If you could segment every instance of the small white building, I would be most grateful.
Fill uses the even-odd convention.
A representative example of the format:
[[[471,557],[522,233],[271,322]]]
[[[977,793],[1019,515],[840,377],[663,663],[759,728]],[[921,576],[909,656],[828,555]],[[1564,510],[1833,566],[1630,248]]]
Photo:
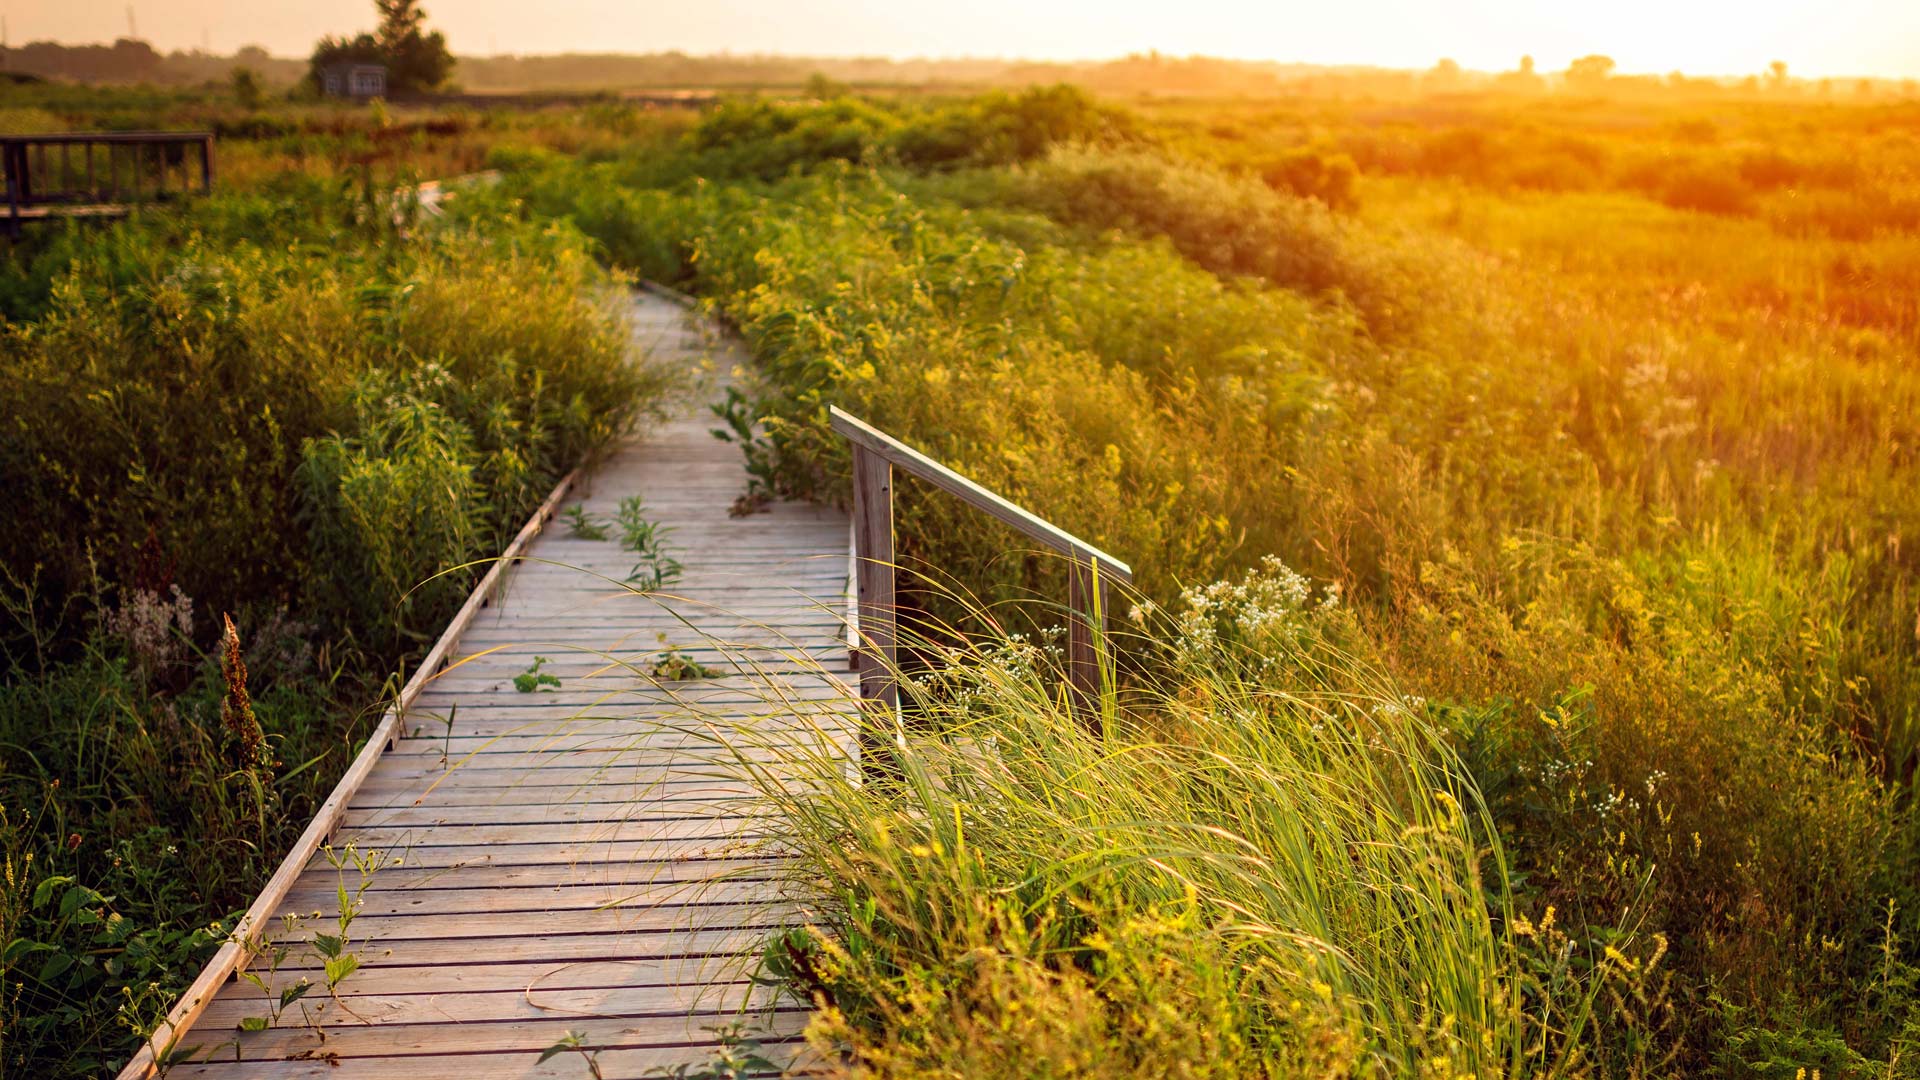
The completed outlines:
[[[321,70],[321,90],[327,96],[359,99],[384,98],[387,93],[387,68],[383,64],[352,61],[345,61],[327,66]]]

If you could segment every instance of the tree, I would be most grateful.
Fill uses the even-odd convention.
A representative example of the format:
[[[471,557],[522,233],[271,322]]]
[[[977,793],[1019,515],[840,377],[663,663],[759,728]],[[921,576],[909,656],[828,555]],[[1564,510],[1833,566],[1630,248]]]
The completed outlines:
[[[416,0],[374,0],[382,20],[375,39],[387,59],[389,88],[397,92],[413,92],[431,90],[441,86],[451,73],[454,61],[442,32],[425,30],[425,11],[419,7]]]
[[[1592,54],[1577,59],[1571,62],[1565,74],[1565,80],[1569,85],[1586,89],[1596,89],[1609,78],[1616,65],[1613,59],[1604,55]]]
[[[253,68],[246,66],[236,66],[232,71],[230,77],[231,87],[237,102],[242,108],[257,109],[262,102],[264,94],[259,75]]]
[[[1534,57],[1530,55],[1523,55],[1520,59],[1516,70],[1501,73],[1495,78],[1496,85],[1501,89],[1512,92],[1536,92],[1544,87],[1544,81],[1537,72]]]
[[[400,94],[433,90],[444,83],[455,65],[442,32],[425,30],[425,11],[413,0],[374,0],[381,19],[377,33],[361,33],[349,38],[324,37],[318,42],[310,60],[310,79],[319,87],[323,68],[342,62],[378,63],[386,66],[389,93]]]

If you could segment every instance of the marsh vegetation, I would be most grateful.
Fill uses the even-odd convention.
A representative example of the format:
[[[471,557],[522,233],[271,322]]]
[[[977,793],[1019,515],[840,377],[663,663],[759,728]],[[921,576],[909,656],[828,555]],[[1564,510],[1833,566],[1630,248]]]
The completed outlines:
[[[1910,103],[1490,94],[1369,104],[1322,99],[1120,105],[1053,87],[964,98],[738,99],[694,115],[604,106],[523,116],[351,115],[335,136],[295,109],[243,143],[240,193],[110,230],[55,233],[9,256],[2,463],[19,512],[9,519],[5,819],[6,1061],[83,1076],[127,1045],[115,1008],[177,990],[344,760],[386,673],[442,621],[461,584],[433,571],[494,550],[534,500],[658,389],[621,362],[623,337],[592,295],[608,266],[685,288],[746,337],[760,366],[722,413],[764,498],[845,499],[847,460],[825,417],[839,403],[1135,565],[1120,708],[1109,740],[1091,740],[1056,696],[1038,596],[1060,596],[1059,568],[971,515],[902,485],[903,591],[923,605],[929,675],[898,783],[776,789],[823,920],[771,943],[770,969],[822,1007],[814,1035],[875,1075],[1554,1075],[1905,1076],[1920,1066],[1920,787],[1916,459],[1920,438],[1920,152]],[[332,138],[429,173],[492,165],[506,174],[427,229],[294,146]],[[209,651],[220,613],[234,612],[271,764],[241,769],[219,720],[224,684]],[[582,519],[629,541],[640,573],[669,576],[655,537]],[[962,602],[919,583],[934,568],[972,593]]]

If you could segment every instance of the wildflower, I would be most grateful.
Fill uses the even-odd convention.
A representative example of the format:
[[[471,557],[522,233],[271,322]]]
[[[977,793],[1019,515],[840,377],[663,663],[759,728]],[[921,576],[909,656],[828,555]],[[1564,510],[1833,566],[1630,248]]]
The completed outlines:
[[[1610,961],[1629,971],[1637,970],[1637,963],[1618,950],[1615,946],[1609,944],[1604,947],[1604,955]]]
[[[239,766],[250,771],[267,764],[264,734],[254,714],[246,684],[247,674],[236,629],[231,618],[227,615],[222,640],[222,671],[227,689],[221,705],[221,717],[223,725],[238,747]]]

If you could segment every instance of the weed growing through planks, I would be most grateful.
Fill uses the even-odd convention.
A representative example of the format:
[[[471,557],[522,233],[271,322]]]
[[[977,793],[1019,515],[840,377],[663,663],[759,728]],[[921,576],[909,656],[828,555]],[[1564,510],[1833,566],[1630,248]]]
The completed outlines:
[[[683,655],[681,651],[683,646],[668,644],[665,633],[661,633],[656,637],[665,648],[655,659],[650,671],[652,678],[661,681],[687,681],[705,679],[725,678],[728,673],[724,670],[704,665]]]
[[[556,691],[562,684],[558,677],[540,670],[548,658],[541,656],[536,656],[532,665],[524,672],[515,676],[513,681],[517,690],[522,693],[532,693],[543,688]],[[448,725],[450,739],[451,721],[450,715]]]
[[[357,954],[349,950],[351,926],[364,906],[364,895],[381,869],[398,864],[401,860],[376,849],[362,851],[351,843],[338,850],[329,845],[322,849],[329,864],[336,870],[337,934],[315,934],[312,944],[322,957],[326,990],[343,1011],[350,1011],[338,998],[338,986],[359,968],[360,960]],[[350,868],[357,876],[356,884],[349,890],[346,875]]]
[[[579,1053],[584,1061],[593,1080],[604,1080],[604,1074],[597,1060],[598,1051],[590,1051],[585,1048],[586,1033],[570,1030],[564,1036],[543,1050],[536,1063],[543,1063],[560,1054],[570,1051]]]
[[[335,1005],[344,1013],[355,1015],[339,996],[339,986],[362,965],[358,954],[350,950],[351,928],[365,904],[364,895],[381,869],[401,863],[401,859],[376,849],[363,851],[350,843],[343,848],[323,847],[321,852],[336,872],[337,934],[315,933],[311,944],[322,959],[323,985]],[[302,1001],[316,985],[309,978],[277,991],[273,989],[274,976],[289,953],[299,918],[291,915],[283,918],[282,942],[268,953],[268,973],[263,977],[254,971],[242,970],[239,975],[262,992],[269,1006],[266,1014],[243,1018],[238,1028],[244,1032],[264,1031],[275,1025],[288,1007],[299,1003],[304,1024],[324,1040],[327,1033]],[[358,877],[351,889],[346,880],[349,869]],[[233,1043],[237,1061],[240,1051],[238,1042]]]
[[[737,1023],[709,1029],[720,1044],[709,1061],[697,1065],[685,1064],[651,1069],[644,1075],[672,1080],[741,1080],[752,1075],[782,1074],[782,1067],[763,1056],[761,1039],[748,1034],[744,1024]]]
[[[729,516],[737,518],[764,511],[773,498],[777,480],[774,450],[755,428],[754,414],[750,400],[736,388],[728,386],[726,401],[709,404],[709,410],[727,426],[711,429],[711,434],[719,440],[740,445],[745,457],[749,480],[747,490],[736,499],[729,509]]]
[[[273,986],[278,971],[292,948],[290,942],[298,925],[298,916],[288,915],[282,917],[283,929],[281,940],[264,954],[267,962],[264,976],[254,967],[241,968],[238,975],[259,991],[268,1005],[266,1013],[242,1018],[237,1028],[244,1032],[263,1032],[275,1025],[285,1010],[301,1000],[312,990],[314,984],[307,977],[277,990]],[[239,1054],[236,1042],[236,1059]]]
[[[563,517],[568,527],[568,538],[598,541],[603,541],[611,538],[605,521],[587,513],[583,504],[576,504],[566,510]]]
[[[622,548],[635,554],[638,560],[626,580],[644,592],[656,591],[678,581],[684,569],[681,563],[666,553],[665,539],[669,529],[646,516],[642,499],[638,496],[629,496],[620,502],[616,517],[622,536]]]

